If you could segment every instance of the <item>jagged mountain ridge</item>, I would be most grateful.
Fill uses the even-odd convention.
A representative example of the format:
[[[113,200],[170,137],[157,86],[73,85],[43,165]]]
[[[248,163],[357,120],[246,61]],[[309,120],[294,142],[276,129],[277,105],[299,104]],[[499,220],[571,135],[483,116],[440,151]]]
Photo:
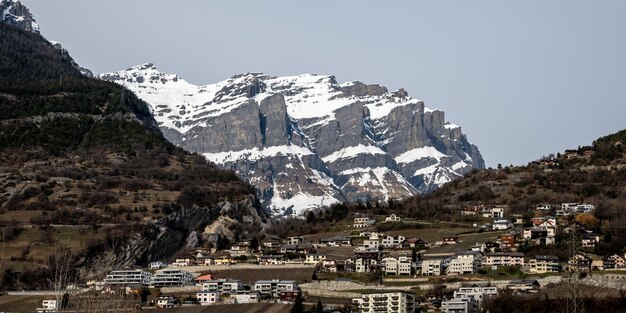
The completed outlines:
[[[339,84],[333,76],[310,74],[287,77],[274,77],[259,73],[250,73],[234,76],[217,84],[196,86],[173,74],[160,73],[153,64],[148,63],[122,71],[99,75],[101,79],[119,83],[134,91],[142,99],[150,104],[153,114],[166,138],[187,150],[203,154],[208,160],[235,171],[258,188],[258,194],[264,205],[279,214],[299,212],[305,209],[342,201],[360,201],[398,199],[430,191],[474,168],[484,168],[484,162],[477,147],[471,144],[458,126],[444,121],[444,111],[425,108],[423,101],[409,97],[405,90],[389,92],[385,87],[354,82]]]

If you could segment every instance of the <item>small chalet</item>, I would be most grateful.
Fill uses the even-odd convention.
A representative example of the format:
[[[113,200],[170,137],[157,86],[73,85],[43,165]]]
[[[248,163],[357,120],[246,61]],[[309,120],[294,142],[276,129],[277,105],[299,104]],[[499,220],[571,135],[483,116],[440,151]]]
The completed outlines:
[[[581,253],[578,253],[568,261],[567,270],[570,271],[575,271],[588,272],[592,269],[591,268],[592,259]]]
[[[167,296],[161,296],[155,300],[155,306],[159,308],[169,308],[173,307],[179,303],[179,300],[174,296],[171,295]]]
[[[402,248],[425,248],[428,244],[427,242],[421,239],[413,238],[409,238],[411,239],[405,239],[402,243]]]
[[[285,256],[283,255],[262,255],[258,257],[258,261],[260,265],[270,265],[285,264]]]
[[[610,269],[617,269],[624,268],[626,265],[625,259],[621,256],[617,254],[612,255],[604,257],[603,260],[603,266],[605,270]]]

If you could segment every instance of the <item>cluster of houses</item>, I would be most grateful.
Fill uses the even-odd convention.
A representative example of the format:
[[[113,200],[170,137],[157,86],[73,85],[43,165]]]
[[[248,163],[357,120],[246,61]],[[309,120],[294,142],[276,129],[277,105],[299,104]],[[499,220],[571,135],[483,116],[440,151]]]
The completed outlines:
[[[494,220],[485,230],[508,231],[498,236],[497,240],[478,243],[467,251],[452,253],[428,253],[429,248],[438,246],[456,244],[459,238],[455,236],[445,237],[431,244],[419,238],[407,238],[401,235],[390,236],[383,233],[370,230],[377,221],[371,217],[355,216],[352,226],[357,233],[353,232],[351,236],[338,236],[321,239],[317,242],[308,242],[302,237],[291,237],[284,239],[269,234],[256,243],[251,239],[242,240],[223,251],[196,249],[186,256],[177,259],[171,266],[183,268],[189,266],[233,265],[244,260],[248,263],[255,262],[260,265],[278,265],[294,263],[319,265],[319,270],[329,272],[368,272],[379,270],[388,275],[451,275],[474,274],[482,267],[495,269],[500,266],[519,266],[531,273],[541,273],[556,272],[563,268],[571,268],[560,264],[570,262],[548,255],[526,256],[518,251],[520,247],[538,245],[547,246],[556,244],[557,235],[561,232],[569,232],[574,231],[580,234],[580,246],[584,249],[593,249],[601,240],[601,236],[575,222],[565,225],[559,225],[557,219],[563,219],[545,214],[555,212],[550,204],[538,204],[535,209],[539,215],[531,219],[530,226],[525,227],[522,218],[506,218],[507,206],[478,207],[470,210],[463,210],[461,214],[479,214]],[[190,280],[178,271],[170,269],[166,272],[156,272],[149,285],[156,287],[183,283]],[[560,215],[567,215],[592,212],[594,208],[592,204],[578,203],[563,203],[558,211]],[[605,256],[602,266],[596,261],[589,269],[622,269],[622,255]],[[320,253],[321,247],[354,247],[354,253],[350,256],[342,256]],[[393,214],[384,218],[384,223],[404,223],[403,217]],[[166,265],[160,262],[155,262],[150,265],[150,269],[159,269]],[[414,250],[426,253],[415,256]]]
[[[222,302],[226,299],[232,303],[254,303],[264,299],[273,299],[278,301],[293,302],[301,293],[296,281],[290,280],[260,280],[249,286],[239,280],[221,279],[214,279],[211,274],[195,277],[191,273],[178,269],[165,269],[159,270],[153,274],[148,271],[140,269],[113,270],[105,277],[104,286],[108,288],[122,287],[135,290],[147,287],[151,288],[195,286],[197,290],[196,297],[197,304],[204,305],[209,305]],[[155,300],[156,307],[171,307],[181,303],[175,296],[162,296]]]
[[[422,311],[429,311],[434,310],[445,313],[476,313],[481,311],[484,301],[489,298],[497,296],[499,292],[498,287],[482,284],[471,284],[457,289],[452,292],[452,295],[441,298],[435,297],[428,298],[426,302],[418,303],[414,293],[403,291],[388,290],[382,291],[373,291],[364,293],[359,297],[352,299],[353,312],[367,313],[384,312],[415,312],[418,308]],[[514,280],[499,288],[509,290],[516,293],[534,293],[539,291],[540,285],[537,280]]]
[[[455,236],[445,237],[433,244],[420,239],[401,236],[387,236],[382,233],[368,230],[359,232],[358,237],[363,238],[362,243],[354,246],[354,255],[350,257],[343,257],[318,254],[307,254],[305,263],[320,264],[320,271],[337,272],[370,272],[379,270],[388,275],[422,275],[427,276],[477,274],[481,268],[488,270],[497,270],[501,267],[517,267],[526,272],[534,274],[553,273],[563,270],[626,270],[624,263],[625,255],[610,255],[603,257],[595,257],[581,252],[569,260],[561,260],[553,255],[526,255],[519,251],[520,246],[547,245],[555,245],[558,232],[576,232],[580,241],[580,246],[584,249],[593,249],[601,240],[601,236],[584,228],[581,224],[574,222],[564,225],[558,225],[556,217],[548,215],[532,218],[530,227],[523,227],[523,221],[517,219],[513,222],[505,217],[506,207],[501,206],[479,208],[482,215],[495,219],[492,230],[510,230],[498,236],[497,240],[478,243],[465,251],[450,253],[430,253],[428,248],[446,245],[453,245],[458,243],[459,238]],[[333,247],[346,246],[353,246],[352,237],[341,237],[322,238],[314,247],[325,246]],[[572,214],[587,213],[594,209],[593,204],[565,203],[561,207],[565,215]],[[354,219],[353,227],[360,229],[372,224],[373,218],[359,217]],[[551,211],[551,205],[540,204],[536,207],[537,211]],[[385,219],[386,222],[402,222],[401,218],[394,215]],[[411,253],[417,249],[421,254]],[[521,227],[512,228],[516,225]]]

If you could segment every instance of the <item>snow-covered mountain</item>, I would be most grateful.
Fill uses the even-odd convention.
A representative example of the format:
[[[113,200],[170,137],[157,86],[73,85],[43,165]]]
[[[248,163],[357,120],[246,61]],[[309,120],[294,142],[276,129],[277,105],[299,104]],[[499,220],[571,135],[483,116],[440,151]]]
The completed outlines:
[[[459,126],[444,121],[444,111],[426,108],[422,101],[410,97],[403,89],[392,92],[380,85],[367,85],[357,81],[339,84],[333,76],[310,74],[286,77],[274,77],[259,73],[237,75],[216,84],[196,86],[173,74],[160,73],[153,64],[144,64],[122,71],[99,75],[101,79],[112,81],[126,86],[149,104],[166,138],[189,151],[200,153],[209,160],[227,168],[231,168],[258,188],[259,198],[276,214],[299,213],[306,209],[343,201],[364,201],[398,199],[430,191],[474,168],[484,168],[484,162],[477,148],[469,142]]]
[[[36,33],[39,33],[39,27],[32,15],[27,7],[22,4],[19,0],[0,0],[0,14],[2,14],[1,19],[5,23],[13,25],[24,30]]]

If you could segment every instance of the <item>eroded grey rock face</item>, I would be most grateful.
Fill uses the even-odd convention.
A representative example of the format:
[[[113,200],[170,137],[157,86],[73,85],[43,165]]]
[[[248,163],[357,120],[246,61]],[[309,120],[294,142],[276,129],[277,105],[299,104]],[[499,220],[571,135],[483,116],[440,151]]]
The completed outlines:
[[[446,122],[444,111],[427,109],[423,102],[409,97],[403,89],[389,93],[385,87],[357,82],[338,84],[333,76],[307,75],[288,77],[272,77],[257,73],[238,75],[217,84],[198,87],[187,83],[175,75],[159,73],[151,63],[123,71],[100,75],[102,79],[114,81],[126,86],[151,105],[154,114],[166,138],[187,150],[203,154],[210,161],[234,170],[257,187],[262,204],[277,214],[300,212],[305,209],[340,201],[362,201],[399,199],[430,191],[474,168],[484,168],[484,162],[477,148],[469,142],[459,127]]]
[[[0,0],[0,14],[1,20],[5,23],[15,26],[23,30],[30,32],[39,33],[39,27],[29,9],[19,1],[15,0]]]

